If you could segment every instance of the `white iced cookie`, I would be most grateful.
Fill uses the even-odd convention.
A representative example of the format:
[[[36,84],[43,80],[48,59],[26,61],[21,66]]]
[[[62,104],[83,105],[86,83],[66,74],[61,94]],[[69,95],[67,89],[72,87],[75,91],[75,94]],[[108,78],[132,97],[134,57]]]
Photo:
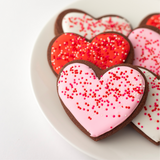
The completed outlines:
[[[148,95],[147,100],[144,107],[140,113],[134,118],[132,122],[142,134],[143,135],[154,143],[158,145],[160,144],[160,81],[154,74],[147,70],[143,68],[139,68],[144,74],[145,75],[149,85],[149,91]]]
[[[76,10],[67,10],[63,12],[62,12],[57,19],[56,23],[58,23],[59,24],[54,26],[57,27],[62,28],[60,29],[54,29],[59,32],[57,34],[69,32],[78,34],[88,39],[91,39],[97,35],[101,33],[106,32],[112,31],[120,33],[126,36],[130,33],[132,29],[130,24],[128,21],[121,17],[117,15],[109,15],[103,16],[99,18],[95,18],[82,11]]]

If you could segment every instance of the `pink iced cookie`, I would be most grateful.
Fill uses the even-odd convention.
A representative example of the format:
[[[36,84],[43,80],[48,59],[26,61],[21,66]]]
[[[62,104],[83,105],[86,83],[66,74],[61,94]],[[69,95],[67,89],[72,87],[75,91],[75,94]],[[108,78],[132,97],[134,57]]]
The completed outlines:
[[[101,70],[97,67],[91,63],[84,61],[78,60],[80,61],[73,61],[64,67],[60,74],[59,74],[57,86],[58,86],[58,94],[65,110],[73,122],[85,133],[95,141],[102,139],[111,135],[119,130],[128,124],[139,112],[143,106],[145,102],[148,92],[147,93],[148,86],[144,76],[139,69],[130,65],[121,65],[112,67],[106,70]]]
[[[138,28],[132,31],[128,37],[132,44],[134,48],[135,57],[134,60],[133,64],[136,65],[144,67],[148,69],[154,73],[158,75],[160,75],[160,33],[156,30],[149,29],[153,27],[150,26],[149,28],[144,27],[142,28]]]

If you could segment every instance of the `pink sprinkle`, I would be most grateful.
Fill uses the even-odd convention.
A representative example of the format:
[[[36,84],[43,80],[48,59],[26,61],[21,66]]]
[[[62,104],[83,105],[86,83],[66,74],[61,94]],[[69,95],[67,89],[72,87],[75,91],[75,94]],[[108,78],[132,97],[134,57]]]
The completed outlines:
[[[143,126],[140,127],[143,128]]]
[[[159,130],[159,127],[157,127],[157,130]]]

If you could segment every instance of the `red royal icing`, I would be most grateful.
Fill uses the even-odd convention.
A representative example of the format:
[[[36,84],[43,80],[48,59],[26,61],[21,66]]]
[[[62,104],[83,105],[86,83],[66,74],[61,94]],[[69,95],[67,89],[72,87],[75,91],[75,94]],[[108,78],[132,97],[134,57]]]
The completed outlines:
[[[149,25],[156,27],[159,29],[160,29],[160,14],[156,15],[154,15],[149,18],[146,24]]]
[[[89,61],[93,63],[102,69],[105,69],[116,64],[124,63],[126,59],[130,50],[130,46],[129,42],[120,35],[113,33],[109,33],[101,34],[97,36],[93,39],[91,43],[87,41],[86,40],[86,39],[81,37],[78,35],[72,33],[68,33],[60,36],[59,36],[53,44],[51,48],[51,61],[53,68],[54,71],[58,74],[59,74],[61,68],[67,63],[73,60],[79,60],[81,59]]]

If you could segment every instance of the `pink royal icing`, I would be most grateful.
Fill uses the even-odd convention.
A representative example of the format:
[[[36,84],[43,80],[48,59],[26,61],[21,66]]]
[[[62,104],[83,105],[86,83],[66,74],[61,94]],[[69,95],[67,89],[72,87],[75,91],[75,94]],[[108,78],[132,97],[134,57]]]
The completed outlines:
[[[97,78],[94,71],[86,65],[81,63],[75,63],[67,65],[61,73],[58,82],[58,93],[60,97],[64,104],[69,110],[81,125],[89,132],[91,137],[97,137],[113,129],[127,119],[137,107],[143,95],[145,87],[145,82],[143,76],[136,70],[132,68],[125,66],[121,66],[113,68],[108,71],[103,75],[102,75],[100,79]]]
[[[136,29],[132,32],[131,33],[128,37],[132,44],[134,48],[135,59],[134,60],[133,64],[136,65],[144,67],[148,69],[158,75],[160,75],[160,34],[159,34],[152,30],[145,28],[139,28],[137,29]]]

